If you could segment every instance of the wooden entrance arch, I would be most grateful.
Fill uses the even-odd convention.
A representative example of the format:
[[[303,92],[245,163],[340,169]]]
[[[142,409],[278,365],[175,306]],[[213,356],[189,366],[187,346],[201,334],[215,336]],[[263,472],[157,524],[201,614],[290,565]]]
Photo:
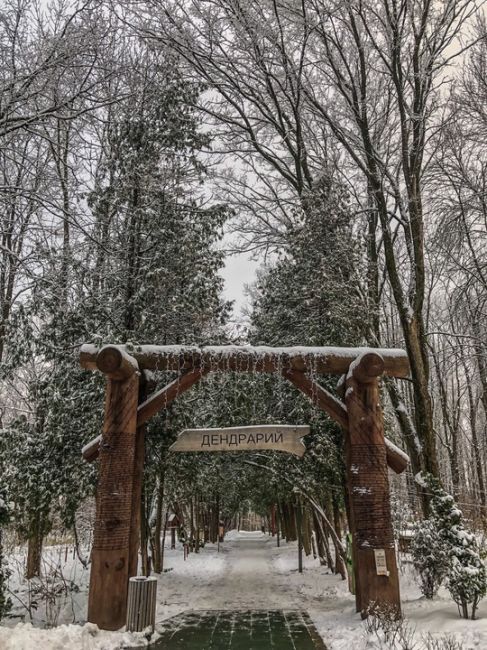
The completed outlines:
[[[125,624],[128,578],[137,574],[139,538],[139,517],[144,457],[144,425],[149,419],[211,371],[224,371],[280,373],[339,424],[344,429],[350,525],[352,529],[357,610],[364,616],[376,607],[388,607],[400,614],[400,595],[389,499],[388,466],[399,474],[408,465],[408,457],[385,438],[379,391],[379,380],[382,375],[403,378],[409,376],[409,361],[405,351],[395,349],[302,347],[281,348],[236,346],[205,347],[157,346],[141,346],[133,347],[109,345],[99,349],[91,345],[83,345],[80,352],[82,368],[104,372],[107,380],[103,434],[83,448],[83,455],[88,462],[100,458],[88,609],[88,620],[107,630],[117,630]],[[176,371],[179,377],[162,389],[146,397],[145,370]],[[313,377],[325,374],[338,375],[342,401],[317,383]]]

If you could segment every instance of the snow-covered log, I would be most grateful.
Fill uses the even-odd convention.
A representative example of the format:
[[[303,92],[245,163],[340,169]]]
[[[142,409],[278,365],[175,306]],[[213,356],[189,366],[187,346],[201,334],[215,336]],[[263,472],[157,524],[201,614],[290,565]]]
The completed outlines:
[[[320,374],[342,374],[347,373],[353,361],[370,353],[378,353],[384,362],[384,374],[400,378],[408,377],[410,370],[408,357],[405,351],[397,349],[319,347],[217,346],[200,347],[140,345],[142,346],[104,346],[118,349],[134,358],[141,369],[177,371],[183,369],[203,366],[213,370],[228,370],[248,372],[281,372],[286,368],[301,371],[308,371]],[[101,369],[97,363],[99,349],[91,344],[81,346],[80,361],[83,368],[92,370]]]

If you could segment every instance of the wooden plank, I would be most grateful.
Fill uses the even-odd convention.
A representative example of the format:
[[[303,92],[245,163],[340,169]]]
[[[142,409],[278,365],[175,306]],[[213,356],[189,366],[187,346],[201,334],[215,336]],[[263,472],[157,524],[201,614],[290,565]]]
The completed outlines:
[[[159,391],[151,395],[148,399],[143,401],[137,408],[137,429],[140,430],[147,420],[162,409],[167,407],[171,402],[194,385],[207,371],[204,369],[194,369],[184,373],[174,381],[167,385]],[[98,458],[100,445],[102,438],[101,434],[88,443],[82,448],[82,456],[88,462],[93,462]]]
[[[109,380],[107,384],[103,437],[100,449],[100,465],[97,495],[88,605],[88,620],[106,630],[116,630],[125,624],[127,591],[129,574],[130,545],[133,499],[133,475],[136,451],[136,430],[139,377],[137,372],[124,381]]]
[[[274,450],[294,454],[301,457],[306,450],[301,438],[310,433],[310,426],[278,425],[260,425],[239,427],[184,430],[170,447],[169,451],[186,452],[211,452],[234,451]]]
[[[142,426],[145,422],[162,409],[165,409],[177,397],[185,392],[201,379],[208,371],[206,368],[194,368],[183,373],[175,380],[163,388],[152,395],[138,407],[137,426]]]
[[[375,349],[371,348],[292,347],[281,348],[262,346],[210,346],[201,348],[184,346],[159,346],[144,345],[135,347],[117,346],[136,359],[141,369],[178,371],[184,368],[206,367],[210,370],[220,370],[249,372],[281,372],[285,367],[303,372],[312,371],[321,374],[346,374],[352,362],[358,357]],[[408,377],[410,372],[408,357],[406,351],[393,349],[377,349],[384,363],[384,373],[389,376]],[[98,350],[94,345],[82,345],[80,352],[80,361],[83,368],[96,369]]]

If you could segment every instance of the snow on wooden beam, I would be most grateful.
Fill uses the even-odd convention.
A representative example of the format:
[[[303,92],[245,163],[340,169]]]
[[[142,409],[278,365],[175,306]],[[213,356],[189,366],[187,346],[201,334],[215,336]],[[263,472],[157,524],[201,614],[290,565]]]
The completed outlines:
[[[96,357],[96,367],[108,377],[117,381],[121,381],[128,378],[138,370],[138,365],[135,359],[125,350],[120,347],[111,345],[107,345],[99,350]]]
[[[392,470],[397,474],[401,474],[406,469],[410,462],[408,454],[398,447],[391,441],[385,436],[386,455],[388,467]]]
[[[95,461],[98,458],[100,445],[102,439],[102,435],[100,434],[85,445],[83,447],[81,451],[84,460],[90,463]]]
[[[209,346],[205,347],[140,345],[142,346],[104,346],[118,349],[136,360],[141,370],[177,371],[197,367],[204,367],[210,370],[253,372],[281,372],[286,368],[301,371],[310,371],[320,374],[347,374],[353,361],[369,353],[378,353],[384,362],[384,374],[400,378],[409,376],[410,368],[406,352],[398,349],[310,347],[224,346]],[[81,346],[80,361],[83,368],[93,370],[99,368],[97,361],[100,350],[91,344]]]
[[[385,370],[385,364],[384,359],[379,350],[369,350],[359,355],[350,365],[348,372],[347,377],[351,376],[358,381],[363,384],[371,383],[375,379],[383,374]]]

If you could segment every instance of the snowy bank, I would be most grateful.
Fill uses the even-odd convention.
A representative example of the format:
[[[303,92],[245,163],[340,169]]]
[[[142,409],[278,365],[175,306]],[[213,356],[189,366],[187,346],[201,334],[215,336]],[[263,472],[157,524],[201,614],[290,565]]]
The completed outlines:
[[[297,544],[284,542],[277,548],[275,539],[259,532],[249,533],[231,531],[220,546],[208,544],[198,554],[192,553],[185,562],[181,546],[174,550],[165,549],[164,573],[158,576],[158,598],[156,620],[160,621],[189,610],[228,609],[300,609],[308,612],[329,650],[386,650],[387,646],[381,645],[374,634],[369,634],[355,609],[354,598],[348,591],[347,584],[311,557],[304,557],[304,573],[298,573]],[[416,629],[415,638],[419,640],[415,650],[425,650],[421,638],[431,632],[435,637],[450,635],[462,643],[463,650],[487,650],[487,600],[481,603],[476,622],[462,619],[445,589],[431,602],[422,597],[411,573],[411,565],[403,557],[400,568],[403,609],[407,625]],[[145,641],[144,636],[117,632],[102,632],[95,626],[66,624],[72,622],[73,607],[63,606],[59,615],[59,628],[39,629],[29,623],[18,624],[14,621],[4,621],[4,627],[0,627],[0,650],[55,650],[67,648],[74,650],[113,650],[135,645],[141,646]],[[69,559],[64,572],[84,578],[82,588],[72,596],[77,599],[78,622],[84,623],[87,595],[87,572],[78,571],[74,558]],[[45,625],[38,617],[36,625]],[[56,556],[64,560],[64,552]]]

